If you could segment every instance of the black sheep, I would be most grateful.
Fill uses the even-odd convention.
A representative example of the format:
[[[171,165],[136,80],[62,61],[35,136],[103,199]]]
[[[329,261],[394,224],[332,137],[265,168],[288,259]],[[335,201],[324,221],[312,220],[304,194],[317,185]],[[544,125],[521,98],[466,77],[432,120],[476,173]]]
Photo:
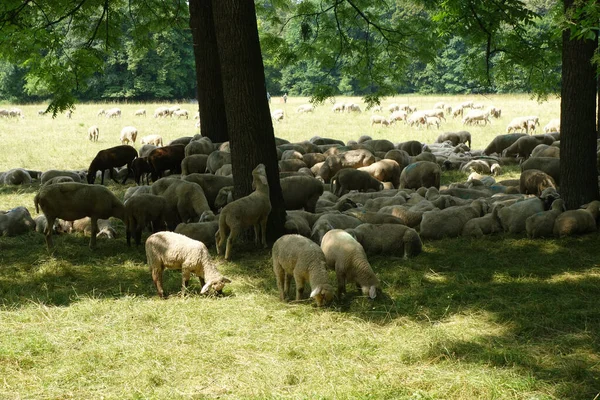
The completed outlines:
[[[96,156],[92,161],[88,169],[87,180],[89,184],[93,184],[96,178],[96,174],[98,171],[102,171],[101,183],[103,186],[104,175],[104,171],[108,169],[110,170],[110,176],[115,182],[119,182],[115,178],[113,168],[120,167],[126,164],[128,172],[131,170],[131,163],[138,155],[137,150],[129,145],[120,145],[111,148],[99,151]],[[124,184],[128,177],[127,173],[122,183]]]

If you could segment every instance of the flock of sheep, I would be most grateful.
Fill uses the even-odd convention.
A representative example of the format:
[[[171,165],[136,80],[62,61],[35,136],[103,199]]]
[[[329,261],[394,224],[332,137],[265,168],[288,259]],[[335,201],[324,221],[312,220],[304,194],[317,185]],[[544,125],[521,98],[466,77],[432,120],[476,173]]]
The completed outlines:
[[[310,296],[319,305],[330,303],[336,291],[330,281],[327,270],[335,270],[338,296],[343,296],[348,283],[356,283],[366,297],[375,298],[381,287],[367,257],[377,254],[413,257],[422,252],[423,241],[460,236],[478,237],[499,232],[525,233],[531,238],[575,235],[596,231],[600,209],[600,202],[592,202],[577,210],[565,211],[557,189],[559,182],[559,133],[556,128],[539,135],[530,135],[540,120],[530,115],[514,128],[509,124],[510,132],[494,138],[485,149],[471,149],[471,134],[466,131],[441,133],[434,143],[424,143],[414,140],[398,143],[366,136],[345,143],[336,139],[317,137],[295,143],[276,138],[281,184],[286,212],[285,234],[272,246],[272,264],[281,299],[288,299],[292,278],[295,283],[296,299],[302,299],[305,284],[310,285]],[[127,243],[141,244],[144,229],[153,232],[145,241],[147,261],[159,296],[163,297],[162,276],[164,269],[181,269],[184,292],[192,273],[201,278],[203,294],[210,291],[220,292],[230,280],[220,273],[207,248],[214,246],[226,260],[232,259],[235,240],[246,230],[254,228],[256,244],[266,247],[266,223],[271,207],[265,167],[261,163],[252,172],[254,193],[234,200],[229,143],[214,143],[204,136],[182,137],[164,145],[160,137],[144,138],[138,151],[134,147],[138,132],[131,126],[121,132],[121,145],[99,151],[86,171],[34,171],[18,168],[0,173],[0,183],[17,185],[39,181],[41,187],[34,200],[36,212],[43,212],[34,221],[25,206],[0,213],[0,234],[17,235],[34,229],[44,233],[47,246],[53,247],[53,235],[60,232],[89,231],[92,249],[100,235],[115,237],[109,218],[116,218],[124,221]],[[436,105],[438,116],[432,117],[394,103],[389,107],[390,117],[399,112],[407,123],[416,114],[420,125],[449,111],[448,105]],[[494,107],[484,111],[475,104],[453,107],[453,114],[459,108],[465,125],[487,121],[466,119],[474,110],[498,118],[501,110]],[[121,199],[103,185],[105,176],[124,183],[129,179],[136,181]],[[466,182],[441,186],[441,174],[448,170],[459,170],[470,174]],[[497,180],[504,166],[520,164],[522,171],[519,179]],[[359,112],[358,105],[335,105],[333,112]],[[162,108],[154,113],[158,119],[177,112]],[[121,112],[114,108],[98,114],[109,117]],[[90,129],[90,141],[98,137],[97,126]]]

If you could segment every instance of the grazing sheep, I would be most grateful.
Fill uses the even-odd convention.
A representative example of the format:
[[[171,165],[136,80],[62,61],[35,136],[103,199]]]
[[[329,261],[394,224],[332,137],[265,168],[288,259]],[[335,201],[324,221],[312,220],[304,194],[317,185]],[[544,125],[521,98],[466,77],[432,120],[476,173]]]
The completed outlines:
[[[311,233],[311,239],[316,243],[320,245],[323,237],[329,230],[336,229],[353,229],[360,225],[362,221],[355,217],[346,214],[330,213],[325,213],[317,219],[313,225]]]
[[[529,239],[538,238],[551,237],[553,234],[553,230],[556,218],[564,211],[564,201],[561,199],[555,199],[549,211],[542,212],[529,216],[526,220],[526,231]]]
[[[406,120],[408,116],[407,112],[402,110],[398,110],[400,111],[395,111],[389,116],[388,120],[391,125],[397,121],[406,121]]]
[[[124,204],[133,196],[145,193],[151,193],[151,186],[147,185],[144,185],[140,186],[133,186],[128,188],[125,193],[124,196],[123,200]]]
[[[284,110],[280,109],[276,109],[271,112],[271,117],[275,122],[279,122],[279,121],[284,119]]]
[[[132,143],[135,144],[138,132],[136,128],[132,126],[127,126],[123,128],[122,129],[120,135],[120,140],[123,145]]]
[[[284,202],[286,210],[294,210],[302,208],[310,212],[315,212],[315,208],[317,200],[322,194],[324,190],[322,183],[316,178],[305,176],[293,176],[280,179]]]
[[[107,113],[106,112],[104,109],[100,109],[97,114],[98,117],[103,116]]]
[[[373,177],[367,172],[351,168],[346,168],[339,171],[331,180],[332,192],[338,196],[340,196],[351,190],[366,191],[378,191],[383,190],[383,184],[378,180]]]
[[[153,145],[159,147],[159,146],[163,146],[163,140],[162,136],[155,134],[153,135],[149,135],[142,137],[141,142],[142,145],[148,144]]]
[[[215,245],[215,236],[218,230],[218,221],[207,221],[205,222],[185,223],[181,223],[176,226],[175,232],[186,236],[192,239],[199,241],[203,243],[207,246]]]
[[[383,126],[389,126],[390,122],[385,117],[378,115],[372,115],[370,118],[371,127],[372,126],[376,125],[374,124],[379,124]]]
[[[520,138],[528,135],[524,133],[512,133],[514,134],[499,135],[494,138],[488,145],[484,151],[484,155],[492,155],[493,153],[502,154],[504,150],[510,146]]]
[[[182,274],[182,293],[184,295],[192,272],[198,277],[202,285],[201,294],[205,294],[211,289],[220,294],[225,286],[232,281],[220,273],[211,258],[205,244],[174,232],[159,232],[153,234],[146,240],[145,247],[147,262],[151,272],[152,278],[160,298],[164,298],[162,279],[164,269],[181,270]]]
[[[148,193],[140,193],[130,198],[125,204],[125,225],[127,246],[131,246],[131,235],[134,239],[137,246],[141,244],[142,229],[151,224],[153,234],[165,229],[165,213],[167,209],[167,203],[164,197],[155,195]]]
[[[346,285],[347,281],[354,281],[361,289],[363,295],[367,295],[373,300],[376,296],[377,290],[380,286],[379,281],[372,269],[369,263],[365,252],[362,246],[357,240],[344,230],[338,229],[334,229],[326,233],[323,238],[321,244],[321,248],[325,256],[327,267],[335,271],[337,279],[338,287],[337,293],[340,298],[346,291]]]
[[[223,187],[232,186],[235,184],[232,176],[218,176],[211,174],[192,173],[183,177],[183,180],[193,182],[201,186],[204,192],[209,205],[211,209],[216,210],[215,201],[220,191]]]
[[[36,223],[32,218],[27,208],[22,206],[20,206],[7,211],[0,211],[0,236],[14,236],[33,231],[36,227]]]
[[[527,121],[529,120],[525,117],[516,117],[507,125],[506,132],[507,133],[515,132],[524,131],[528,134],[528,129],[529,127]]]
[[[56,218],[72,221],[89,216],[92,224],[90,248],[94,248],[96,244],[96,236],[98,232],[97,219],[106,219],[114,217],[124,220],[124,205],[107,187],[71,182],[66,183],[59,183],[41,187],[34,200],[37,213],[41,208],[48,222],[48,226],[53,226]],[[49,228],[46,233],[46,243],[48,248],[53,247],[51,232]]]
[[[547,125],[545,125],[543,129],[544,133],[560,132],[560,118],[556,118],[558,119],[553,119],[549,121]]]
[[[420,236],[415,230],[404,225],[396,224],[378,224],[364,223],[352,229],[346,229],[362,246],[367,255],[376,255],[380,254],[400,256],[404,258],[412,257],[416,256],[422,252],[422,242]]]
[[[121,116],[121,110],[118,108],[112,108],[107,110],[106,110],[104,114],[106,117],[107,118],[120,118]]]
[[[520,193],[525,194],[532,194],[536,196],[540,196],[543,191],[547,188],[556,188],[556,184],[554,180],[551,176],[540,170],[534,169],[529,169],[522,172],[520,176],[520,180],[519,189]]]
[[[600,201],[596,200],[588,204],[577,210],[569,210],[562,213],[556,218],[553,229],[554,236],[562,238],[563,237],[582,234],[595,232],[597,229],[597,221],[600,208]]]
[[[181,163],[185,156],[185,145],[177,144],[157,148],[151,151],[148,157],[148,162],[152,168],[151,176],[153,181],[155,181],[159,179],[164,171],[168,170],[172,173],[181,173]]]
[[[481,110],[470,110],[462,119],[463,125],[470,125],[477,124],[482,121],[486,125],[491,122],[489,118],[489,112]]]
[[[421,187],[429,188],[430,187],[436,187],[438,190],[440,186],[441,170],[438,164],[428,161],[419,161],[409,165],[402,170],[400,177],[400,188],[417,189]]]
[[[98,219],[97,223],[98,227],[98,231],[96,235],[97,238],[105,237],[109,239],[114,239],[117,235],[116,231],[108,219]],[[71,232],[80,232],[89,237],[92,233],[92,225],[90,216],[84,218],[78,219],[72,222],[71,228]]]
[[[139,109],[134,112],[134,116],[141,116],[146,117],[146,109]]]
[[[339,102],[338,102],[333,105],[332,110],[334,113],[337,112],[344,112],[345,108],[345,103]]]
[[[174,180],[160,195],[166,199],[166,206],[165,219],[169,230],[174,230],[178,223],[182,222],[186,223],[191,222],[197,222],[201,215],[205,212],[210,210],[208,202],[204,194],[203,188],[194,183],[183,180]],[[153,189],[153,193],[157,194]]]
[[[171,113],[171,117],[177,117],[179,120],[181,117],[185,117],[185,119],[189,119],[189,113],[187,110],[181,109],[179,110],[175,110]]]
[[[104,171],[108,169],[110,172],[110,177],[117,183],[113,169],[125,165],[127,166],[127,171],[131,171],[132,162],[138,155],[137,150],[131,146],[127,145],[122,145],[103,150],[100,150],[92,161],[88,169],[87,176],[87,182],[92,185],[95,181],[97,172],[102,171],[101,183],[103,186],[104,176]],[[128,178],[127,173],[122,182],[124,184]]]
[[[216,241],[217,253],[222,255],[223,247],[226,244],[225,255],[225,259],[230,260],[233,241],[243,230],[252,226],[254,227],[255,237],[255,242],[258,246],[259,240],[259,234],[262,234],[262,243],[265,249],[267,245],[266,238],[266,227],[268,215],[270,214],[271,206],[269,195],[269,189],[266,172],[266,168],[263,164],[259,164],[252,172],[253,178],[252,186],[256,189],[253,193],[236,200],[226,205],[222,210],[219,217],[219,229]]]
[[[438,211],[428,211],[423,214],[420,226],[420,236],[424,239],[440,239],[444,237],[456,237],[461,234],[467,221],[483,216],[487,211],[487,203],[482,200],[474,200],[470,205],[449,207]]]
[[[303,299],[304,286],[307,281],[311,288],[310,298],[314,298],[318,307],[328,304],[333,299],[334,290],[329,281],[324,253],[319,246],[305,237],[298,235],[284,235],[275,242],[272,249],[272,256],[273,270],[276,278],[281,301],[285,301],[290,289],[290,278],[294,278],[296,289],[296,301]]]
[[[349,113],[350,112],[354,112],[361,113],[362,111],[359,105],[354,103],[347,103],[345,106],[345,111]]]
[[[99,129],[97,125],[93,125],[88,128],[88,139],[91,141],[96,141],[97,143],[99,136]]]
[[[437,117],[428,117],[430,116],[426,117],[426,129],[429,129],[429,127],[435,125],[437,129],[439,129],[441,122],[439,118]]]
[[[297,113],[306,113],[311,112],[311,114],[314,110],[314,107],[310,104],[302,104],[304,105],[300,105],[296,110]]]
[[[498,217],[505,232],[514,233],[520,233],[526,231],[526,221],[529,216],[534,215],[540,212],[544,211],[544,201],[536,197],[518,201],[508,206],[504,207],[498,211]]]

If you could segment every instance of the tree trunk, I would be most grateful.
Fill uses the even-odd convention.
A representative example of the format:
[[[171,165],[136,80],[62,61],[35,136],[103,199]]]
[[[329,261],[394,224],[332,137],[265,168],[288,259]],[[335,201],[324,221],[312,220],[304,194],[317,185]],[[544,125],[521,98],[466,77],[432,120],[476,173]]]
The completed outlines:
[[[221,70],[214,28],[212,8],[212,0],[189,0],[190,16],[190,26],[192,34],[196,71],[197,86],[200,117],[200,130],[203,135],[208,137],[214,142],[224,142],[228,140],[228,134],[222,85]]]
[[[597,47],[597,40],[571,40],[568,28],[563,33],[562,68],[561,109],[560,172],[560,191],[567,209],[573,209],[598,198],[598,179],[596,155],[596,70],[591,60]],[[564,0],[565,10],[573,5],[574,0]]]
[[[213,15],[220,60],[227,121],[232,159],[232,170],[235,177],[234,198],[239,198],[252,192],[252,177],[251,172],[258,164],[263,163],[267,171],[272,209],[267,230],[268,237],[271,242],[282,234],[285,220],[285,211],[279,179],[278,164],[274,134],[266,93],[264,71],[256,21],[254,1],[224,0],[215,0],[213,4]]]

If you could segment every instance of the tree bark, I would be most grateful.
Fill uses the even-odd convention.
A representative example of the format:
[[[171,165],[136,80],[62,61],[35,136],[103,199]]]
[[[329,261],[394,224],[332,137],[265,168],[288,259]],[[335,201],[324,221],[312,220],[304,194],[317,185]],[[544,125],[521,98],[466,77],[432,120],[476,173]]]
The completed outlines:
[[[272,208],[267,229],[268,238],[271,242],[283,234],[283,227],[285,220],[285,211],[279,178],[275,139],[266,92],[264,70],[256,20],[254,1],[224,0],[215,0],[213,4],[213,15],[218,48],[219,53],[232,160],[232,170],[235,177],[234,198],[239,198],[252,192],[252,171],[260,162],[266,166]]]
[[[597,138],[596,129],[596,69],[591,61],[598,44],[598,40],[572,40],[568,29],[563,32],[562,69],[561,99],[560,188],[561,196],[564,200],[567,209],[573,209],[598,198],[598,180],[596,150],[596,142]],[[564,0],[565,12],[573,5],[574,0]]]
[[[203,136],[207,136],[214,142],[224,142],[228,140],[228,133],[222,85],[221,68],[218,52],[213,20],[212,5],[212,0],[189,0],[190,24],[193,40],[193,45],[196,68],[197,90],[197,96],[199,104],[200,120],[200,130]]]

